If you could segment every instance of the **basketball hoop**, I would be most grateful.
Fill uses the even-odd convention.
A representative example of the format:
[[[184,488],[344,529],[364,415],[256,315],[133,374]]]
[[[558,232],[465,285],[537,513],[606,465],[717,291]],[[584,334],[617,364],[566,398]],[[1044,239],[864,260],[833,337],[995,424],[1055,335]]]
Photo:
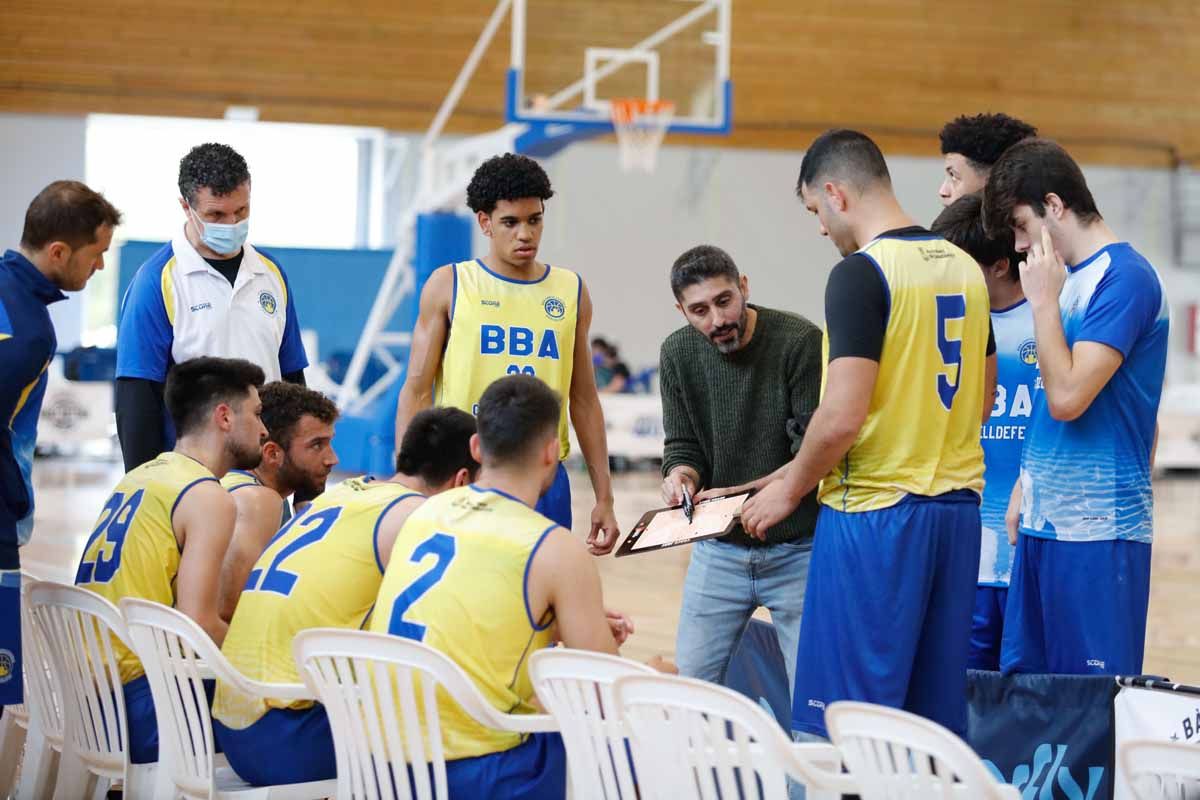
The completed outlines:
[[[625,171],[640,170],[651,174],[655,169],[658,151],[673,117],[675,107],[673,102],[640,98],[614,99],[610,101],[611,117],[618,143],[621,169]]]

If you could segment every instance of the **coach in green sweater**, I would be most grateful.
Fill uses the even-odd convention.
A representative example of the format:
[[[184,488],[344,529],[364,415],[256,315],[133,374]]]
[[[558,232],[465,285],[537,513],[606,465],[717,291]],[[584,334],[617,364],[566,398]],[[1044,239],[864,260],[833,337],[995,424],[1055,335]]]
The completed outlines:
[[[706,245],[692,248],[679,257],[671,269],[671,289],[688,324],[667,337],[661,349],[660,377],[665,435],[663,498],[669,504],[680,504],[684,486],[695,495],[721,494],[788,465],[798,449],[808,422],[819,401],[821,374],[821,331],[802,316],[749,304],[749,283],[725,251]],[[789,686],[794,685],[797,644],[817,509],[815,493],[805,498],[793,514],[769,530],[765,541],[755,540],[738,527],[730,536],[695,543],[685,583],[677,642],[677,662],[682,675],[722,683],[735,646],[754,612],[760,605],[769,609],[787,667]]]

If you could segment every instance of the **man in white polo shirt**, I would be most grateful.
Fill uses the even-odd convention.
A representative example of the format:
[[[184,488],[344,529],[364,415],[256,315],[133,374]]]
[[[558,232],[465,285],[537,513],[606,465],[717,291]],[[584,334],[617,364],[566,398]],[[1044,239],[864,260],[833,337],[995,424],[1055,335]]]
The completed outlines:
[[[296,309],[285,274],[274,257],[246,243],[249,219],[251,180],[245,159],[226,144],[206,143],[193,148],[180,162],[179,186],[184,223],[181,231],[139,268],[122,301],[117,346],[116,419],[125,466],[128,471],[172,447],[175,435],[163,401],[163,387],[169,366],[200,356],[243,358],[263,368],[267,381],[281,380],[304,384],[303,371],[308,362],[301,339]]]

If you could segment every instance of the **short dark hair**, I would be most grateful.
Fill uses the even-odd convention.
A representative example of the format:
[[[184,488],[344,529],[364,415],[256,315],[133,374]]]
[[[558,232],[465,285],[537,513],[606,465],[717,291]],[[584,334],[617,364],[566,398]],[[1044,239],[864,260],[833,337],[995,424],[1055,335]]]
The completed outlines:
[[[850,184],[861,190],[880,182],[891,184],[890,174],[882,152],[871,138],[860,132],[847,129],[831,129],[818,136],[804,154],[795,193],[800,196],[803,185],[814,186],[820,179],[833,176]]]
[[[988,113],[970,116],[962,115],[947,123],[939,134],[942,154],[958,153],[964,156],[978,170],[985,171],[991,168],[1008,148],[1022,140],[1037,136],[1037,128],[1004,113]]]
[[[991,170],[983,195],[983,216],[989,234],[1011,226],[1013,210],[1020,205],[1029,205],[1039,218],[1045,215],[1044,199],[1053,192],[1085,224],[1102,219],[1081,169],[1071,156],[1057,143],[1047,139],[1031,138],[1015,144],[1004,153]]]
[[[452,478],[461,469],[466,468],[473,479],[480,466],[470,454],[470,439],[477,429],[475,417],[453,406],[425,409],[414,416],[405,431],[396,460],[396,472],[417,476],[430,486],[440,486]]]
[[[979,264],[990,267],[1002,259],[1008,259],[1007,277],[1013,281],[1019,281],[1019,264],[1021,257],[1016,253],[1011,229],[1005,228],[990,235],[985,231],[982,216],[982,199],[977,193],[961,197],[942,211],[932,224],[931,230],[965,251]]]
[[[545,201],[554,195],[548,176],[540,164],[528,157],[511,153],[491,157],[477,168],[467,188],[467,205],[474,212],[492,213],[500,200],[511,201],[532,197]]]
[[[96,231],[101,225],[118,226],[122,220],[122,214],[99,193],[79,181],[59,180],[48,184],[30,203],[25,216],[21,245],[30,250],[39,250],[50,242],[61,241],[75,249],[95,243],[97,239]]]
[[[265,380],[263,369],[247,360],[210,357],[198,357],[175,365],[168,374],[164,394],[166,407],[171,416],[177,435],[183,436],[203,426],[211,409],[221,403],[230,403],[243,398],[251,387],[261,388]]]
[[[560,416],[560,402],[557,394],[538,378],[526,375],[510,375],[495,381],[485,390],[479,401],[477,422],[481,448],[486,459],[500,463],[509,463],[519,460],[542,443],[543,439],[558,429]]]
[[[180,193],[191,205],[200,189],[207,188],[216,196],[226,196],[251,179],[247,161],[230,146],[217,143],[205,143],[192,148],[181,160],[178,181]]]
[[[290,447],[297,426],[302,417],[311,416],[324,423],[333,424],[339,416],[337,406],[325,395],[301,385],[282,381],[274,381],[263,386],[260,391],[260,398],[263,404],[262,419],[270,440],[276,443],[286,450]]]
[[[736,285],[741,277],[739,271],[733,260],[725,250],[711,245],[700,245],[691,248],[678,257],[672,265],[670,276],[671,289],[676,299],[680,300],[684,289],[714,277],[726,277]]]

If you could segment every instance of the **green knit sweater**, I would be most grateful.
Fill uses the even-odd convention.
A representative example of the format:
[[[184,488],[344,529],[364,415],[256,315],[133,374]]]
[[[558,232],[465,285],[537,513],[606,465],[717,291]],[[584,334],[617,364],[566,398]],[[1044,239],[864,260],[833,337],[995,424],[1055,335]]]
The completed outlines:
[[[665,436],[663,475],[680,465],[690,466],[700,474],[702,488],[730,487],[757,479],[778,469],[795,455],[820,398],[822,333],[815,325],[799,315],[751,305],[757,312],[757,321],[750,342],[740,350],[724,356],[708,338],[688,325],[668,336],[661,348],[660,375]],[[793,514],[768,531],[769,544],[811,537],[816,523],[817,505],[815,492],[807,496]],[[724,541],[749,546],[761,544],[738,527]]]

